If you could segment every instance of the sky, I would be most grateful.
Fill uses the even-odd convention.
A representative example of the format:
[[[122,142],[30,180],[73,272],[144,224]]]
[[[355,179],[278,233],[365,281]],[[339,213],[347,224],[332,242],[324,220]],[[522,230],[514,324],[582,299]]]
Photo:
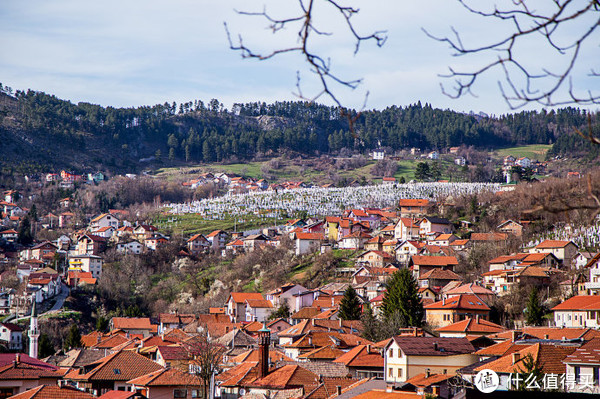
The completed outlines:
[[[115,107],[128,107],[168,102],[218,99],[228,108],[238,102],[298,100],[297,75],[304,98],[313,98],[320,90],[321,86],[300,55],[292,53],[281,54],[268,60],[243,59],[239,53],[230,49],[224,22],[235,42],[240,34],[245,45],[262,54],[297,45],[297,29],[292,26],[273,34],[262,17],[241,15],[235,11],[266,12],[280,19],[298,15],[298,0],[268,0],[259,2],[244,0],[105,0],[98,2],[75,0],[2,0],[0,4],[0,82],[15,89],[31,89],[45,92],[76,103],[80,101]],[[392,105],[405,106],[420,101],[438,108],[499,114],[512,112],[498,89],[499,72],[483,75],[474,88],[475,95],[454,100],[443,94],[439,84],[451,89],[453,81],[439,77],[451,67],[467,69],[479,67],[490,60],[490,55],[470,57],[454,57],[448,45],[428,38],[423,29],[437,36],[451,35],[453,26],[460,32],[464,43],[475,46],[506,34],[508,26],[473,15],[453,0],[391,1],[387,0],[347,1],[343,4],[359,6],[360,12],[351,19],[361,35],[386,30],[387,41],[381,48],[370,42],[363,43],[358,53],[354,54],[354,44],[340,17],[318,0],[314,24],[329,35],[315,36],[311,49],[328,59],[333,73],[345,80],[363,79],[355,91],[342,86],[330,86],[343,106],[358,109],[382,109]],[[574,74],[574,88],[600,91],[600,78],[591,79],[587,75],[600,58],[597,33],[589,39],[595,46],[587,46],[581,53]],[[538,67],[557,68],[564,61],[547,51],[540,40],[531,40],[519,48],[523,62]],[[561,35],[568,38],[578,33],[575,28],[567,27]],[[318,98],[318,102],[333,105],[330,99]],[[541,109],[541,105],[532,105],[525,109]]]

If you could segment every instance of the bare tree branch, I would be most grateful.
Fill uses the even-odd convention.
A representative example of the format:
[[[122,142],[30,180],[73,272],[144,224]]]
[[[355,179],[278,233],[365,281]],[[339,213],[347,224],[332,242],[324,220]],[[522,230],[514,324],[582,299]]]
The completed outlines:
[[[374,41],[379,48],[384,44],[387,38],[385,31],[377,31],[367,35],[360,34],[353,25],[352,17],[359,13],[359,9],[342,5],[338,0],[297,0],[299,6],[298,15],[282,18],[276,18],[269,14],[265,9],[261,12],[235,11],[241,15],[262,17],[267,21],[269,29],[276,33],[292,25],[297,31],[298,40],[296,45],[276,49],[266,53],[255,52],[244,43],[241,35],[238,36],[236,44],[232,39],[229,29],[225,22],[225,28],[231,49],[240,52],[243,58],[252,58],[260,60],[267,60],[286,53],[300,53],[308,65],[310,69],[316,76],[321,88],[315,95],[305,96],[300,86],[300,72],[297,73],[297,91],[295,95],[304,100],[315,101],[322,97],[328,97],[339,107],[344,108],[332,88],[332,84],[354,89],[361,83],[363,79],[345,79],[332,71],[331,60],[324,55],[319,54],[313,50],[313,38],[317,36],[329,36],[333,34],[316,26],[313,18],[317,3],[327,6],[343,19],[348,30],[355,43],[354,54],[358,52],[362,43],[368,41]]]
[[[454,84],[450,92],[442,85],[442,92],[452,98],[458,98],[467,94],[473,95],[473,87],[480,76],[492,70],[500,69],[503,73],[504,79],[498,82],[503,97],[512,110],[533,102],[548,106],[572,104],[588,105],[600,103],[600,93],[589,90],[578,92],[573,87],[573,72],[579,60],[585,44],[598,32],[600,25],[600,0],[553,0],[548,10],[537,11],[529,7],[525,0],[513,0],[505,10],[494,6],[493,11],[485,11],[471,6],[464,0],[457,0],[465,9],[474,14],[482,17],[512,23],[512,33],[483,45],[474,47],[464,45],[459,33],[452,27],[452,37],[438,37],[423,29],[429,37],[449,45],[455,56],[494,53],[499,54],[495,60],[470,70],[456,70],[449,67],[449,73],[440,77],[453,79]],[[549,48],[566,61],[556,72],[547,67],[526,65],[522,54],[518,54],[517,46],[533,38]],[[582,30],[578,36],[570,37],[575,28]],[[591,67],[589,76],[594,77],[600,76]],[[543,40],[537,38],[541,35]],[[542,65],[544,60],[539,60]]]

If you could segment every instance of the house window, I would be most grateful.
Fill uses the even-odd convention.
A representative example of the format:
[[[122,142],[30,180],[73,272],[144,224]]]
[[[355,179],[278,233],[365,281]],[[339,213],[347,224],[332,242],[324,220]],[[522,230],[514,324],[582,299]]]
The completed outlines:
[[[200,390],[198,390],[192,389],[191,392],[191,397],[194,398],[200,398],[201,396]]]
[[[580,367],[576,367],[578,366],[574,367],[575,381],[580,381]]]
[[[390,367],[388,371],[388,374],[391,379],[393,376],[393,368]]]
[[[390,349],[389,353],[389,357],[392,358],[394,357],[394,353],[393,349]]]
[[[402,368],[398,368],[397,372],[398,376],[398,378],[402,378]]]
[[[187,398],[187,390],[185,389],[174,389],[173,394],[173,398]]]

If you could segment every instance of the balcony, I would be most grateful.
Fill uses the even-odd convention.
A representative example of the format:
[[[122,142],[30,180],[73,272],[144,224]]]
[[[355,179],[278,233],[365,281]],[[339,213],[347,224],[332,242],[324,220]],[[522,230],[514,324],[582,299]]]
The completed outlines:
[[[600,290],[600,282],[588,282],[584,284],[585,288],[585,289],[594,290]]]

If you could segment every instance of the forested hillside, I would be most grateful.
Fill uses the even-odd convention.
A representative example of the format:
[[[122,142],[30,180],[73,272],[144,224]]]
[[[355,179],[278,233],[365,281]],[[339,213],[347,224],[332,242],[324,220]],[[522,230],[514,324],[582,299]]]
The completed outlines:
[[[589,151],[587,143],[572,134],[574,127],[585,128],[587,124],[586,112],[574,108],[537,112],[525,112],[497,117],[461,113],[433,108],[419,103],[405,107],[392,106],[380,111],[365,111],[360,114],[350,130],[347,115],[357,117],[356,111],[341,113],[339,109],[306,102],[289,102],[237,104],[229,111],[215,98],[206,104],[198,100],[182,104],[169,103],[133,108],[104,107],[87,103],[74,104],[51,95],[30,90],[14,92],[0,85],[0,161],[4,167],[27,170],[46,170],[57,167],[71,168],[76,171],[95,169],[120,171],[141,169],[157,163],[241,161],[288,152],[309,156],[325,153],[337,153],[343,149],[363,151],[382,146],[391,150],[418,147],[423,150],[444,149],[451,146],[470,145],[481,148],[493,148],[512,145],[557,143],[551,153],[556,155],[562,152]],[[592,117],[594,124],[599,120],[595,113]]]

